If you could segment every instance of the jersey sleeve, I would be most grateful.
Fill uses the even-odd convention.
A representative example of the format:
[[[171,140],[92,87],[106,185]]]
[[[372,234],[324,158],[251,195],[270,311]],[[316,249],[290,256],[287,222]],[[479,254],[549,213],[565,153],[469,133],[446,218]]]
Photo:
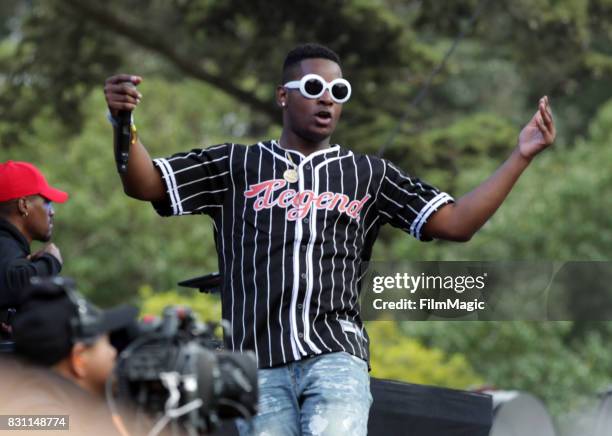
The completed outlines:
[[[195,149],[186,153],[179,153],[167,158],[160,158],[152,160],[160,172],[166,189],[166,199],[160,202],[153,202],[154,209],[162,216],[172,216],[194,214],[203,214],[214,215],[223,204],[226,193],[230,185],[229,181],[231,144],[222,144],[203,149]]]
[[[384,173],[377,199],[377,208],[383,224],[388,223],[407,232],[419,240],[426,241],[433,240],[423,236],[422,229],[431,215],[443,206],[455,201],[450,195],[422,181],[403,172],[384,159]]]

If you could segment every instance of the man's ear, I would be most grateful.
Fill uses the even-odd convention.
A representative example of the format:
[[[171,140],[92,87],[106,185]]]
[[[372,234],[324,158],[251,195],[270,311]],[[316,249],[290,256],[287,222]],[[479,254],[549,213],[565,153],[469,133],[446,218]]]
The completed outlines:
[[[287,90],[284,86],[280,85],[278,85],[276,89],[276,99],[277,105],[281,107],[285,107],[287,103]]]
[[[75,377],[80,379],[84,378],[87,374],[84,355],[87,350],[87,346],[82,343],[76,343],[72,348],[69,358],[70,368],[71,372],[75,375]]]
[[[17,205],[19,214],[23,217],[27,217],[29,214],[29,202],[27,197],[22,197],[17,200]]]

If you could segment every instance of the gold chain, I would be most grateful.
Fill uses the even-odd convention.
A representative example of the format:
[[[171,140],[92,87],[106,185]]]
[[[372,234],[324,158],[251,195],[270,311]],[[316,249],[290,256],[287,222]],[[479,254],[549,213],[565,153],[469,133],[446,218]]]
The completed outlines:
[[[294,162],[291,156],[291,154],[286,151],[285,150],[285,154],[286,156],[289,160],[293,166],[297,167],[297,166]]]

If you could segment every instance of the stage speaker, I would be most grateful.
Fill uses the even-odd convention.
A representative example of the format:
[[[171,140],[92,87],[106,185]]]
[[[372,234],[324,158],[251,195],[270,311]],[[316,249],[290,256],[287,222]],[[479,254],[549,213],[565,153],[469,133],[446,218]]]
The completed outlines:
[[[601,394],[601,401],[598,408],[594,427],[594,436],[609,436],[612,431],[612,387],[608,389],[608,390]]]
[[[374,401],[370,411],[368,427],[368,436],[488,436],[492,423],[492,397],[486,394],[470,392],[371,378],[371,390]]]
[[[545,405],[538,399],[532,395],[524,392],[512,391],[487,391],[492,395],[494,412],[493,419],[493,425],[489,436],[555,436],[556,432],[550,415]]]

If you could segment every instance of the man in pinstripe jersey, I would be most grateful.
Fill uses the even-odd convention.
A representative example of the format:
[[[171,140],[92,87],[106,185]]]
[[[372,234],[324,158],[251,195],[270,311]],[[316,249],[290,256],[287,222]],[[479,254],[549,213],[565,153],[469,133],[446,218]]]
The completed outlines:
[[[456,201],[447,194],[404,172],[385,160],[353,152],[330,141],[345,102],[350,98],[350,83],[343,79],[339,57],[330,49],[313,43],[292,49],[284,62],[282,84],[277,87],[276,101],[283,113],[283,128],[280,140],[269,140],[248,146],[227,143],[153,160],[139,140],[132,145],[128,171],[121,176],[125,192],[131,197],[151,202],[161,216],[203,214],[212,217],[220,270],[223,276],[222,295],[223,316],[233,327],[226,346],[233,351],[254,350],[260,367],[260,412],[251,426],[240,425],[242,434],[295,435],[365,435],[370,401],[368,370],[368,338],[359,315],[358,296],[364,270],[380,227],[387,222],[421,240],[442,239],[467,242],[500,205],[533,157],[554,142],[555,129],[547,97],[540,99],[538,110],[519,136],[518,145],[503,165],[485,182]],[[113,118],[119,110],[134,110],[140,102],[140,92],[124,83],[140,84],[141,77],[117,74],[106,81],[105,96]]]

